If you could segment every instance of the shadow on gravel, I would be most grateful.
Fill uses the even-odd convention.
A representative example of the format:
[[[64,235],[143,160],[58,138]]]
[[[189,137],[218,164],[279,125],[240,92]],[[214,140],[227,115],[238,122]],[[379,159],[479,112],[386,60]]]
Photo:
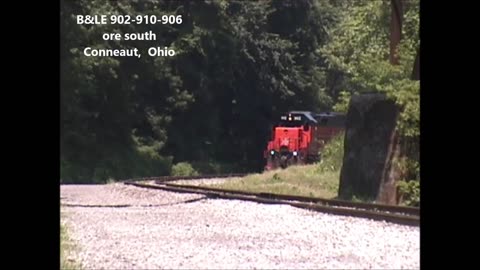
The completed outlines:
[[[191,203],[207,199],[207,197],[200,197],[202,198],[193,199],[174,203],[162,204],[157,204],[137,205],[126,204],[114,205],[89,205],[75,204],[71,204],[65,203],[67,204],[62,204],[62,206],[67,207],[76,207],[97,208],[115,208],[136,207],[154,207],[169,206],[181,204]]]

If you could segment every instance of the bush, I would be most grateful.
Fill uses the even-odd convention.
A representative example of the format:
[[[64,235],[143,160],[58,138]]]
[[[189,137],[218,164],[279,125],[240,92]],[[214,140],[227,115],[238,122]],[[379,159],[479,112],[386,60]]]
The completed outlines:
[[[195,176],[199,175],[197,171],[193,168],[191,164],[187,162],[181,162],[172,166],[171,175],[174,176]]]
[[[169,175],[171,171],[173,157],[169,156],[167,157],[159,155],[156,151],[148,149],[140,149],[136,151],[136,154],[132,155],[128,161],[124,166],[133,166],[132,171],[128,173],[133,177],[141,177],[156,176]]]
[[[63,160],[61,160],[60,169],[60,174],[61,182],[62,184],[81,183],[87,183],[88,181],[84,179],[91,179],[91,170],[82,166]]]
[[[404,205],[418,207],[420,206],[420,182],[417,180],[412,180],[410,181],[400,181],[399,180],[398,185],[400,196],[402,199]]]
[[[168,157],[160,156],[155,150],[144,148],[136,149],[128,149],[105,154],[109,158],[93,158],[89,160],[81,162],[75,162],[62,160],[60,166],[60,175],[62,180],[62,184],[79,183],[99,184],[111,182],[116,180],[141,177],[169,175],[171,170],[172,162],[172,157]]]
[[[335,172],[340,170],[343,163],[344,147],[344,133],[342,132],[330,140],[324,147],[320,154],[321,158],[319,165],[320,172],[324,172],[328,171]]]

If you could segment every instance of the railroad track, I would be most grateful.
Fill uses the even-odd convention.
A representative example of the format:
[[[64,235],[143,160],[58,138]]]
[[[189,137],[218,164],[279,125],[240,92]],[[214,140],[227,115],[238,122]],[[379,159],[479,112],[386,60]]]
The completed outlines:
[[[195,180],[202,179],[223,178],[228,178],[243,177],[249,174],[245,173],[231,173],[229,174],[211,174],[195,176],[159,176],[153,177],[135,178],[123,180],[119,181],[125,183],[140,182],[149,181],[164,182],[168,182],[182,180]]]
[[[155,183],[143,183],[138,181],[125,181],[124,184],[145,188],[156,189],[181,193],[194,193],[203,195],[209,198],[213,198],[237,200],[251,201],[259,203],[272,204],[285,204],[304,209],[333,214],[358,217],[390,222],[404,225],[419,226],[420,222],[420,213],[419,208],[366,203],[311,197],[287,195],[259,192],[250,192],[235,190],[190,185],[174,184],[168,182],[179,180],[187,180],[211,178],[219,178],[223,176],[217,175],[211,177],[207,176],[184,178],[186,177],[171,177],[151,178],[143,180],[153,180]],[[229,175],[226,177],[239,177],[240,173],[236,175]]]

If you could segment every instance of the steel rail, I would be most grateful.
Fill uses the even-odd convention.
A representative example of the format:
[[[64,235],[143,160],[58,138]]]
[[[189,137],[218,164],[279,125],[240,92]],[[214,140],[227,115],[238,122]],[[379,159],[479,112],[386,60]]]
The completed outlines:
[[[272,194],[268,194],[270,197],[261,196],[260,193],[241,192],[235,193],[235,191],[227,190],[207,190],[195,186],[187,187],[180,185],[180,186],[162,183],[158,184],[150,184],[134,182],[126,182],[123,184],[131,185],[144,188],[157,189],[174,192],[183,193],[191,193],[200,194],[210,198],[217,198],[224,199],[250,201],[267,204],[285,204],[300,208],[326,213],[338,215],[359,217],[390,222],[404,225],[419,226],[420,222],[420,218],[419,215],[409,215],[394,213],[383,211],[365,209],[365,203],[358,204],[353,202],[349,202],[349,207],[343,206],[322,205],[312,202],[306,202],[293,199],[293,197],[302,197],[300,196],[286,196],[291,197],[289,199],[277,197],[278,198],[272,198]]]

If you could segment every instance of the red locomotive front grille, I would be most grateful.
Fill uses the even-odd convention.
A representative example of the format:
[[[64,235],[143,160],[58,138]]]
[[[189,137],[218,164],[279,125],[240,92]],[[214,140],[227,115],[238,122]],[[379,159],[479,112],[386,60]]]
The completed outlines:
[[[293,127],[295,128],[289,127],[279,127],[275,128],[275,135],[274,148],[273,150],[279,151],[281,147],[286,147],[290,151],[294,151],[299,149],[302,131],[301,128]]]

